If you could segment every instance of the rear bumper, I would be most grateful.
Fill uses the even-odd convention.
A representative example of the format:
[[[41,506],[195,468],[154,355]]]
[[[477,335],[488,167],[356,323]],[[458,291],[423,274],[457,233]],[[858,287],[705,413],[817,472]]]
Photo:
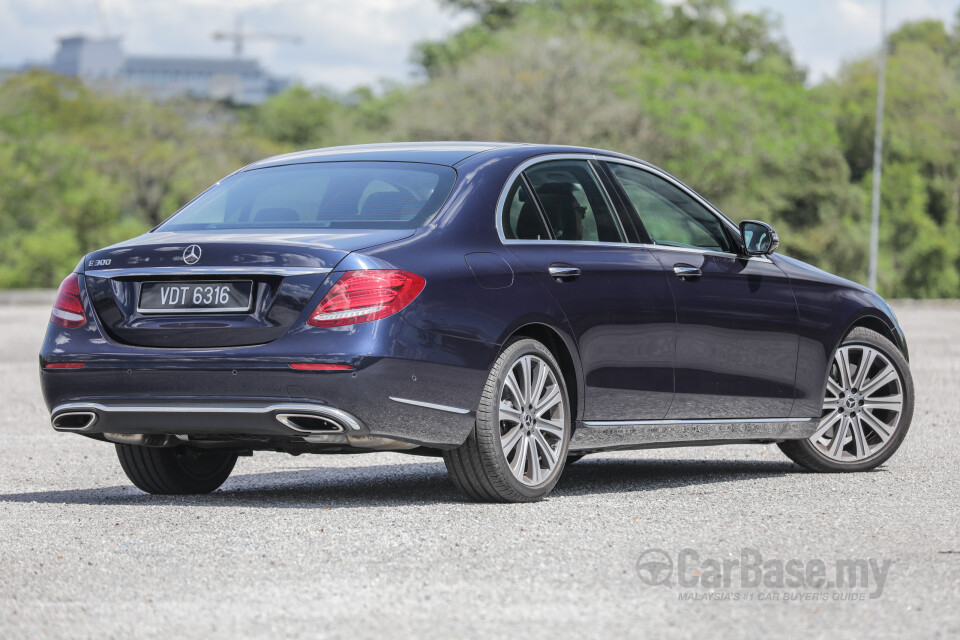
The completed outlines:
[[[202,351],[143,349],[90,340],[63,340],[64,329],[51,325],[41,358],[41,388],[56,429],[87,434],[143,434],[285,439],[315,435],[292,428],[298,422],[279,419],[288,415],[329,420],[343,428],[343,434],[387,438],[434,448],[457,448],[471,431],[489,365],[499,349],[493,345],[420,331],[395,316],[386,322],[357,325],[350,339],[330,340],[330,333],[316,330],[317,341],[308,340],[310,329],[288,342],[282,339],[262,346]],[[304,371],[292,369],[288,363],[314,360],[347,362],[355,369],[340,371]],[[83,361],[82,369],[43,369],[43,362]],[[90,413],[90,421],[68,415]],[[385,339],[374,339],[379,332]]]
[[[369,435],[369,431],[355,416],[335,408],[303,403],[265,405],[247,404],[227,405],[181,404],[158,405],[154,404],[106,404],[81,402],[58,405],[51,412],[51,424],[58,431],[94,434],[108,433],[131,434],[158,434],[206,436],[227,436],[237,434],[255,436],[283,437],[340,433],[358,435]]]

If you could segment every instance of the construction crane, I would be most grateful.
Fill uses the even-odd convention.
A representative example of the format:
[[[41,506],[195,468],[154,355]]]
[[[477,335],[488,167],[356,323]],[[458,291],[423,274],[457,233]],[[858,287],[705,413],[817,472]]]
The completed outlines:
[[[234,48],[234,55],[239,58],[243,55],[244,43],[250,40],[268,40],[295,44],[299,44],[302,40],[299,36],[284,34],[258,33],[249,33],[243,30],[243,18],[237,15],[235,29],[232,31],[217,31],[213,32],[212,36],[214,40],[229,40],[233,42]]]
[[[105,9],[102,0],[96,0],[98,19],[102,37],[105,39],[109,37],[109,26]]]

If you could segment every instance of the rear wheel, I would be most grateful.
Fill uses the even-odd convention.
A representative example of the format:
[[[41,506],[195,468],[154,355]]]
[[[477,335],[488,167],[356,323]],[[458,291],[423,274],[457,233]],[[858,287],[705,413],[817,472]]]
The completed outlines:
[[[121,465],[128,478],[139,488],[147,493],[166,495],[209,493],[220,487],[230,474],[237,459],[237,453],[216,450],[210,451],[184,446],[172,448],[154,448],[134,445],[116,444],[117,454]]]
[[[455,450],[443,452],[444,461],[455,484],[468,496],[479,501],[502,502],[526,502],[539,500],[553,489],[563,469],[569,444],[571,416],[566,388],[558,364],[548,349],[540,342],[530,339],[519,339],[507,345],[492,368],[479,405],[475,427],[465,443]]]
[[[894,344],[876,332],[858,327],[850,333],[835,353],[827,382],[821,419],[814,435],[808,439],[783,442],[777,446],[795,462],[808,469],[821,472],[840,472],[865,471],[875,468],[890,458],[902,442],[911,423],[914,406],[914,389],[908,363]]]

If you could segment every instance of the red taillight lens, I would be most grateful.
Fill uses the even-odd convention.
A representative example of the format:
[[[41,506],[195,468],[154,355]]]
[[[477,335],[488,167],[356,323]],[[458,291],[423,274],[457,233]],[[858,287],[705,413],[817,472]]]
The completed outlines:
[[[345,364],[313,363],[289,363],[289,365],[292,369],[308,371],[335,371],[352,370],[355,368],[351,365]]]
[[[61,362],[57,363],[48,363],[44,365],[44,369],[79,369],[84,367],[85,363],[79,362]]]
[[[76,328],[86,325],[86,319],[80,297],[78,273],[72,273],[61,283],[51,316],[50,321],[54,324],[69,328]]]
[[[318,327],[333,327],[371,321],[386,317],[399,311],[409,304],[424,288],[426,280],[415,274],[398,270],[346,271],[324,297],[311,315],[308,324]]]

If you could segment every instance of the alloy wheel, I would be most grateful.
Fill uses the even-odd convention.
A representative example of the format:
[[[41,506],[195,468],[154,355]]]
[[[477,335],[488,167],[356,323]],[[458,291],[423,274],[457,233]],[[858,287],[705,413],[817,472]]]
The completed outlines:
[[[534,355],[524,355],[516,360],[506,374],[499,394],[498,415],[502,451],[512,473],[525,486],[538,486],[549,480],[560,467],[565,431],[565,421],[562,389],[552,369],[544,360]]]
[[[839,462],[858,462],[877,454],[891,439],[899,424],[904,404],[904,384],[901,375],[887,356],[877,349],[866,345],[854,344],[840,347],[834,357],[827,383],[820,424],[810,440],[822,455]]]

